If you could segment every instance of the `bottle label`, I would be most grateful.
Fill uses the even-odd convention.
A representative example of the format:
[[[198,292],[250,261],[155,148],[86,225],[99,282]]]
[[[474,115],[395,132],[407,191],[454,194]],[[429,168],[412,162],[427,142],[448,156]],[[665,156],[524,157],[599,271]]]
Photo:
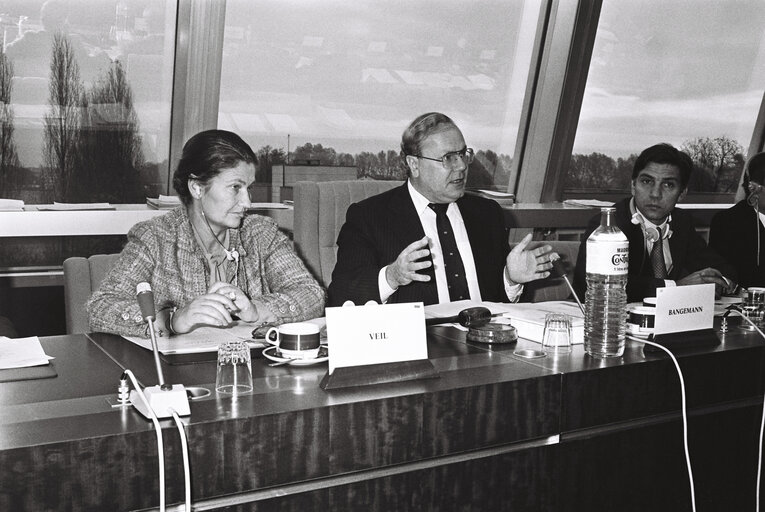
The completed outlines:
[[[629,245],[627,241],[599,241],[595,242],[587,240],[586,272],[589,273],[607,275],[624,275],[628,273]]]

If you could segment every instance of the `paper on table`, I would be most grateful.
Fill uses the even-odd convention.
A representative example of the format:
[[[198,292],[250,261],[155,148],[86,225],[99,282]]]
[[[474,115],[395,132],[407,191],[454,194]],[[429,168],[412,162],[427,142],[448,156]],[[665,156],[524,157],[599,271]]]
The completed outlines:
[[[546,301],[534,303],[495,304],[505,310],[503,316],[509,318],[511,323],[517,330],[519,337],[541,343],[544,331],[545,315],[549,313],[562,313],[570,316],[572,325],[572,344],[582,344],[584,340],[584,319],[581,311],[576,303],[564,301]]]
[[[0,337],[0,369],[5,369],[29,367],[49,364],[48,361],[54,358],[45,354],[37,336],[32,337],[11,339],[6,337]]]
[[[425,318],[445,318],[459,315],[462,310],[473,307],[486,307],[494,314],[504,313],[507,309],[505,308],[506,304],[499,303],[481,302],[470,300],[462,300],[448,303],[429,305],[425,306]]]
[[[239,321],[228,328],[200,327],[189,333],[176,335],[169,337],[157,337],[158,351],[163,354],[180,354],[217,351],[219,344],[227,341],[246,340],[251,348],[262,348],[270,345],[265,342],[252,340],[252,331],[258,325]],[[125,336],[126,339],[144,348],[152,350],[150,338],[133,337]]]
[[[293,207],[284,203],[264,202],[256,202],[250,204],[247,208],[247,210],[278,209],[290,209]]]
[[[568,199],[563,201],[564,204],[577,206],[590,207],[602,207],[613,206],[613,201],[607,201],[592,199]]]
[[[37,207],[38,211],[68,211],[91,210],[112,210],[116,208],[109,203],[62,203],[54,202],[54,205],[38,205]]]

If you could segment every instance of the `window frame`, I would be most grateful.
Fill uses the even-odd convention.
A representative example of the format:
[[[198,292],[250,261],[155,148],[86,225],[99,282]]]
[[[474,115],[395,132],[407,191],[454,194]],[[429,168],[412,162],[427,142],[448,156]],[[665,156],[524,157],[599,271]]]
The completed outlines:
[[[518,202],[531,203],[561,201],[564,179],[572,153],[603,0],[542,0],[537,28],[508,189],[515,194]],[[178,8],[171,125],[171,139],[167,191],[171,191],[172,171],[178,163],[184,141],[198,131],[217,127],[226,5],[226,0],[177,0]],[[765,149],[765,97],[764,93],[748,150],[750,155]]]

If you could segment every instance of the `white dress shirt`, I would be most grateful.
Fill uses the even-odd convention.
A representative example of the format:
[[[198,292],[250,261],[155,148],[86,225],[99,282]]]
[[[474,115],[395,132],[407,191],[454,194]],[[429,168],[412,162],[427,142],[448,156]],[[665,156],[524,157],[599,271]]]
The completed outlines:
[[[450,301],[442,250],[436,224],[436,213],[428,206],[430,202],[408,182],[408,189],[425,234],[429,241],[429,249],[431,253],[433,263],[439,303],[446,303]],[[458,207],[455,203],[450,203],[447,210],[447,216],[452,226],[456,242],[464,267],[471,300],[478,302],[482,301],[472,250],[464,222]],[[381,299],[384,304],[396,290],[390,287],[385,275],[387,266],[381,269],[378,275],[378,283]],[[523,288],[521,284],[510,283],[507,277],[508,272],[503,272],[503,280],[506,293],[511,301],[516,301],[522,293]]]

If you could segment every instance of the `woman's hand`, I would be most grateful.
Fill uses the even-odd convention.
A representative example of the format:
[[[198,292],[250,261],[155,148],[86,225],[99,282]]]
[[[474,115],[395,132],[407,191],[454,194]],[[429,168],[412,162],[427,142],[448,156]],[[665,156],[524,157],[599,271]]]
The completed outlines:
[[[258,310],[240,288],[228,283],[221,282],[217,282],[212,284],[208,292],[219,294],[228,299],[232,302],[233,306],[229,311],[240,319],[247,322],[256,322],[259,318]]]
[[[237,310],[238,308],[231,296],[218,293],[219,286],[226,283],[214,283],[206,294],[198,297],[176,311],[172,318],[172,330],[178,334],[187,333],[201,326],[225,327],[234,322],[230,313]],[[239,293],[243,295],[240,289]]]

